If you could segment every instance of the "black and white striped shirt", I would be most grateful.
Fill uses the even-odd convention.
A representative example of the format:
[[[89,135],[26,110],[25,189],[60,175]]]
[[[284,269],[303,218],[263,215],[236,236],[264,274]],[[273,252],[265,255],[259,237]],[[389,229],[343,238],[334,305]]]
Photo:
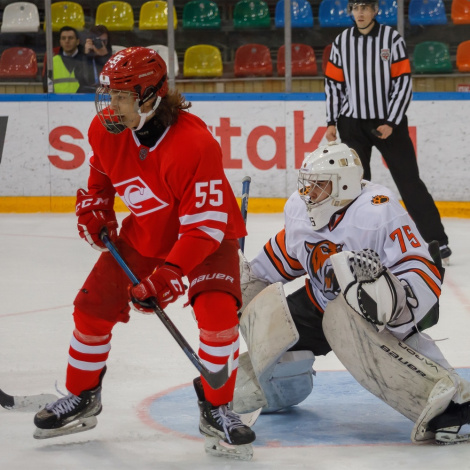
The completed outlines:
[[[327,125],[335,124],[340,115],[360,119],[383,119],[384,123],[394,127],[400,123],[406,112],[412,97],[411,68],[404,41],[397,31],[389,26],[376,23],[371,31],[366,35],[361,34],[355,26],[347,29],[337,36],[333,44],[325,74],[325,87],[327,110]]]

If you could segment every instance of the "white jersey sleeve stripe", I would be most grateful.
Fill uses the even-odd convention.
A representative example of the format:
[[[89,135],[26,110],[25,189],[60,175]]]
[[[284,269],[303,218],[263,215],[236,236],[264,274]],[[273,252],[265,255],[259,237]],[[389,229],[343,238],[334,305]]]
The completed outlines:
[[[214,211],[207,211],[201,213],[181,216],[179,219],[181,225],[188,225],[198,223],[198,222],[209,221],[221,222],[226,224],[228,220],[228,214],[224,212]]]

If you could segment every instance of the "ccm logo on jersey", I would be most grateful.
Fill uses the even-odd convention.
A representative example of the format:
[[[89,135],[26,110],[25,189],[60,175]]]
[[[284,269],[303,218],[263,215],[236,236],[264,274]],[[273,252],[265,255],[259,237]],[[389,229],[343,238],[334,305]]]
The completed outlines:
[[[192,287],[196,284],[203,281],[213,280],[216,279],[221,280],[225,280],[232,283],[234,282],[234,278],[225,274],[221,273],[211,273],[213,274],[202,275],[196,278],[192,281],[190,286]]]
[[[115,184],[114,187],[125,204],[134,215],[138,216],[142,216],[165,208],[168,204],[157,197],[140,177],[136,177],[120,183]]]
[[[93,199],[95,198],[90,198],[88,199],[83,199],[80,204],[79,202],[76,207],[76,211],[77,213],[80,208],[85,208],[91,206],[99,206],[100,208],[104,206],[109,206],[109,198],[104,199],[102,198]]]
[[[374,205],[378,205],[387,203],[388,201],[389,203],[389,197],[384,195],[377,195],[373,197],[372,198],[371,203]]]

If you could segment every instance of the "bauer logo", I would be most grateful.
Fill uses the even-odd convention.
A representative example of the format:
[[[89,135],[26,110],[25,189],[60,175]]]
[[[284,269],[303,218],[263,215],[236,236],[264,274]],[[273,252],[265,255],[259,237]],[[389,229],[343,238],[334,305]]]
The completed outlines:
[[[138,216],[142,216],[165,208],[168,204],[157,197],[140,177],[136,177],[114,185],[119,195],[125,204],[134,215]]]

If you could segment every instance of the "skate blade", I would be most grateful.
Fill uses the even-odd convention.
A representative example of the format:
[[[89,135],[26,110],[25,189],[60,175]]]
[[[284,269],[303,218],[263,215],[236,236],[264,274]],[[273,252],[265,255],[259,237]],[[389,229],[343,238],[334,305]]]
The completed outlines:
[[[251,444],[239,445],[233,446],[218,438],[210,437],[205,437],[205,450],[207,454],[218,457],[222,457],[237,460],[241,460],[248,461],[252,459],[253,455],[253,448]]]
[[[435,439],[436,444],[441,445],[453,445],[457,444],[466,443],[470,441],[470,434],[457,434],[460,429],[460,425],[455,427],[450,427],[445,430],[436,432]]]
[[[73,421],[62,427],[53,429],[43,429],[37,428],[32,436],[36,439],[45,439],[62,436],[83,432],[95,428],[97,424],[97,420],[96,416],[90,416],[92,417],[83,418]]]

